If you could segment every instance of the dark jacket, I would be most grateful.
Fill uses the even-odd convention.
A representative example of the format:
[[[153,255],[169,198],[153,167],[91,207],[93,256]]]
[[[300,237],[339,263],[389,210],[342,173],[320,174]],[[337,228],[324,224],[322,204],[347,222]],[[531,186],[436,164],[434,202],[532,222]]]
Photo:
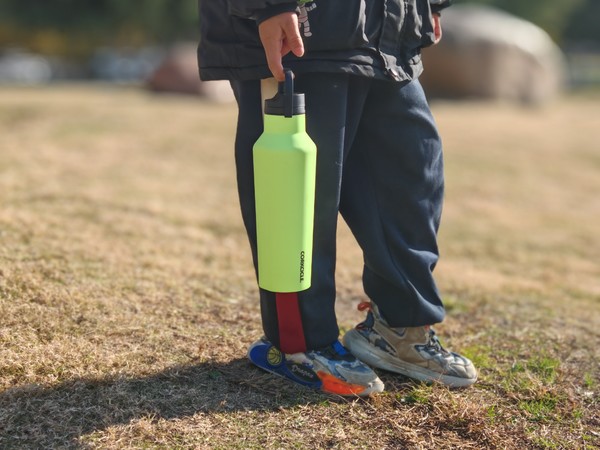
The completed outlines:
[[[305,47],[305,56],[298,58],[289,53],[284,59],[284,66],[292,69],[295,73],[316,72],[341,72],[400,81],[416,79],[422,71],[420,49],[432,44],[434,37],[430,14],[448,5],[448,0],[411,0],[314,0],[301,6],[289,0],[199,0],[201,40],[198,51],[200,73],[202,80],[227,79],[260,79],[272,76],[268,68],[264,52],[258,36],[258,23],[267,18],[286,11],[297,11],[300,19],[300,30]]]

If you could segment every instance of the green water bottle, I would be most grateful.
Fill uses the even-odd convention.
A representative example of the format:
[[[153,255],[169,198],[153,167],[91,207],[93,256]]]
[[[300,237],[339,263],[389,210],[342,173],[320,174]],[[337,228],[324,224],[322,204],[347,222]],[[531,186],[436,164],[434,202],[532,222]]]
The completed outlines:
[[[316,146],[305,131],[305,109],[304,94],[294,93],[292,71],[285,71],[285,82],[279,84],[278,92],[274,97],[265,101],[264,131],[254,146],[253,151],[256,206],[258,261],[258,281],[261,288],[274,292],[296,292],[308,289],[311,283],[311,272],[316,170]]]

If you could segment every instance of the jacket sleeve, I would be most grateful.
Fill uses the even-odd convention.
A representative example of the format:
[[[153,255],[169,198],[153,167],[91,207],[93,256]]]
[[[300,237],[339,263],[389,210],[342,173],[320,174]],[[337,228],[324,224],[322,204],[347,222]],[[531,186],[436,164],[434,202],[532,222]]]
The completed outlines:
[[[298,6],[298,1],[282,0],[227,0],[229,14],[243,18],[252,19],[256,20],[260,23],[270,17],[285,12],[295,12]],[[214,0],[205,0],[208,1],[216,1]]]
[[[432,13],[440,13],[442,9],[449,7],[452,3],[452,0],[429,0],[429,1],[431,8]]]

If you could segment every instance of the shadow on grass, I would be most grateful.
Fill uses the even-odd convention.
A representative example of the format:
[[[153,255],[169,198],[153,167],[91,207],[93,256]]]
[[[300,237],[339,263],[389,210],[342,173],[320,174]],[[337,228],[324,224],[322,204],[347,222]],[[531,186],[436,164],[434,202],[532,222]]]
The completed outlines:
[[[240,411],[270,411],[297,405],[323,401],[323,396],[315,392],[298,387],[250,366],[245,357],[224,363],[208,362],[190,366],[176,366],[155,374],[135,378],[117,377],[102,379],[77,379],[50,387],[31,385],[10,389],[0,394],[0,448],[35,448],[78,447],[78,437],[115,425],[126,424],[139,418],[166,419],[184,418],[199,413],[224,413]]]

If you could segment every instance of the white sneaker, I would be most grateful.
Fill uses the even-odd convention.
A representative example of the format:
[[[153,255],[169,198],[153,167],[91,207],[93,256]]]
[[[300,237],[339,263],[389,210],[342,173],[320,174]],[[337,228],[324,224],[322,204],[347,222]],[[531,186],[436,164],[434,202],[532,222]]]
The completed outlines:
[[[453,388],[471,386],[477,379],[477,372],[472,362],[468,359],[458,354],[445,350],[430,326],[405,328],[393,328],[389,326],[380,314],[375,304],[364,302],[359,305],[359,310],[369,310],[365,321],[361,323],[344,335],[343,342],[346,348],[359,359],[372,367],[383,369],[426,382],[439,382]]]

